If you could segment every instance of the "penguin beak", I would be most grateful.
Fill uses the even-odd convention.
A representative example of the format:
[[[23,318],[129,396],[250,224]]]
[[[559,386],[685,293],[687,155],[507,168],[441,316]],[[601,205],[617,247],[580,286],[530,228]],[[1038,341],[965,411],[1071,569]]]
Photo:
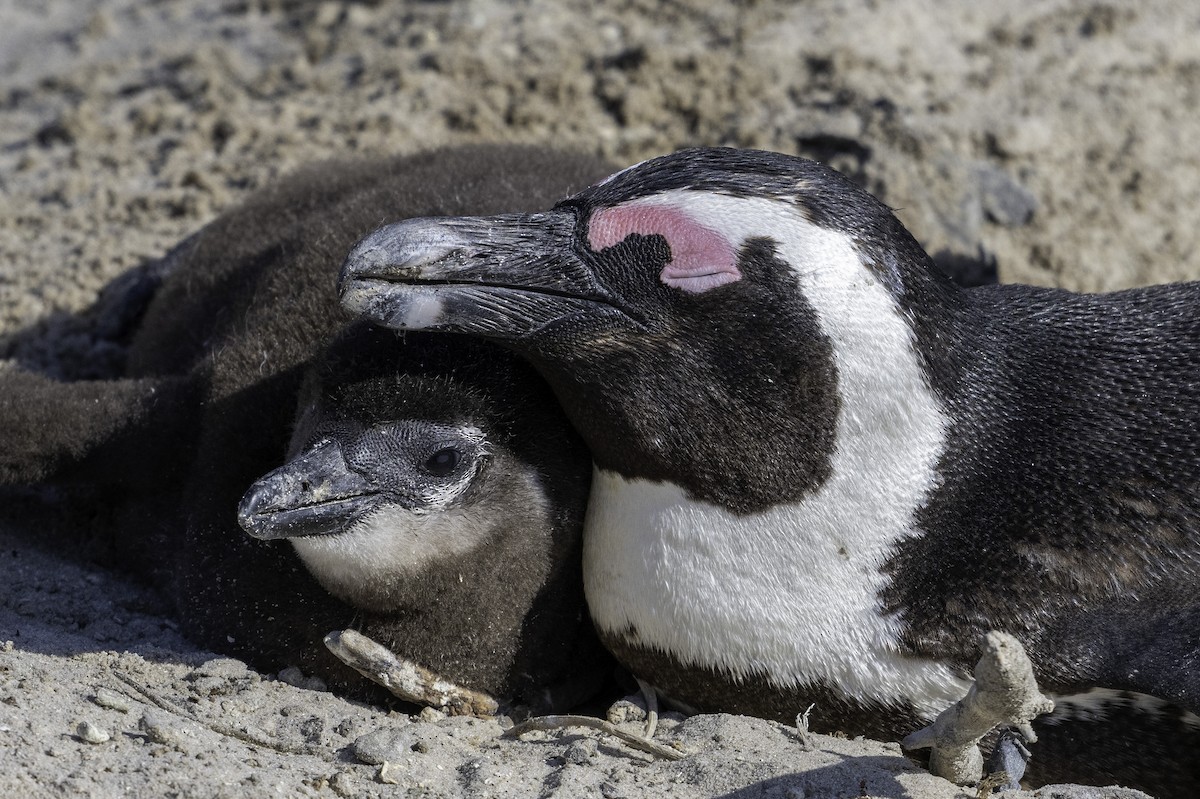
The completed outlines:
[[[599,316],[626,316],[612,294],[598,282],[592,270],[578,257],[575,247],[576,215],[564,209],[542,213],[477,217],[411,219],[380,228],[359,242],[347,257],[338,283],[343,306],[387,327],[412,330],[421,329],[458,332],[500,339],[519,339],[532,336],[552,324]]]
[[[381,496],[359,475],[348,469],[337,442],[328,441],[261,478],[244,495],[238,509],[238,523],[251,536],[263,540],[337,534],[345,531],[382,501]]]

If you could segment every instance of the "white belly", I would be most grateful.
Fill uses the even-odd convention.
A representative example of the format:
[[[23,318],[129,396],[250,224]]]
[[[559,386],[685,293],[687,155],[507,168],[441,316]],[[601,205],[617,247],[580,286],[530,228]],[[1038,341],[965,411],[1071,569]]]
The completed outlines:
[[[584,571],[586,594],[594,621],[605,632],[620,633],[634,627],[641,645],[667,651],[684,663],[721,668],[736,675],[761,674],[782,688],[818,679],[858,700],[907,700],[922,714],[933,715],[963,696],[970,684],[939,663],[902,654],[897,618],[881,615],[876,597],[885,580],[878,570],[888,540],[872,544],[869,536],[830,536],[821,524],[814,528],[804,505],[781,506],[761,514],[739,517],[718,507],[689,499],[676,486],[627,479],[596,469],[585,530]]]

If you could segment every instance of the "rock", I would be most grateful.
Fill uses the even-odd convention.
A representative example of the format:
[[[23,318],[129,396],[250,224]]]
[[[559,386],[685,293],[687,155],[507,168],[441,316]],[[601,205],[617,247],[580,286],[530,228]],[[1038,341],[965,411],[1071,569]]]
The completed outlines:
[[[353,753],[360,762],[371,765],[378,765],[399,760],[402,756],[411,752],[412,736],[407,730],[399,730],[392,728],[385,728],[360,736],[352,746]]]
[[[131,705],[128,699],[124,696],[116,692],[106,688],[98,687],[92,699],[98,706],[126,713],[131,709]]]
[[[984,214],[989,220],[1007,227],[1018,227],[1027,224],[1032,218],[1038,206],[1037,198],[1002,170],[986,164],[977,167],[976,176],[980,191],[980,199]]]
[[[195,731],[177,719],[165,713],[154,711],[147,711],[139,722],[139,729],[144,732],[150,741],[166,746],[181,752],[188,753],[194,748],[195,738]]]
[[[632,722],[644,722],[647,718],[647,711],[644,698],[638,694],[624,698],[612,704],[607,711],[606,716],[608,721],[614,724],[620,724]]]
[[[307,677],[297,666],[289,666],[279,671],[277,675],[278,680],[294,687],[315,691],[326,691],[327,687],[324,681],[317,677]]]
[[[586,738],[574,742],[565,750],[562,756],[565,762],[576,765],[583,765],[589,762],[599,749],[597,743],[594,739]]]
[[[107,742],[111,739],[110,733],[89,721],[83,721],[78,724],[76,728],[76,735],[82,740],[91,744],[99,744]]]

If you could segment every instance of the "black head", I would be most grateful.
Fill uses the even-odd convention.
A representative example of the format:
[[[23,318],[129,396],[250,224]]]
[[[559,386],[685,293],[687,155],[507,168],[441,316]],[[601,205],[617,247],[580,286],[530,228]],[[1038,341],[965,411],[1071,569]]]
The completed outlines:
[[[954,289],[885,206],[834,171],[811,161],[773,153],[713,148],[683,151],[639,164],[598,183],[542,214],[483,218],[411,220],[376,231],[357,245],[342,270],[343,304],[387,326],[464,332],[505,341],[535,363],[552,384],[600,465],[632,476],[680,481],[688,490],[737,510],[749,510],[802,494],[821,482],[834,441],[840,358],[874,358],[882,368],[901,340],[873,343],[871,329],[882,316],[907,321],[950,299]]]

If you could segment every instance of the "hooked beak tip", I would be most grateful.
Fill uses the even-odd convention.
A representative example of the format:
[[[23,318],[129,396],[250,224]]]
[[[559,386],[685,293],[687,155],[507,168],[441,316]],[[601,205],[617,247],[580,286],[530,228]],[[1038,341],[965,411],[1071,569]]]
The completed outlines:
[[[420,279],[423,269],[452,260],[461,255],[465,242],[447,225],[435,218],[418,218],[405,220],[376,229],[358,242],[346,257],[341,272],[340,283],[344,287],[348,281],[369,278],[389,280]]]

